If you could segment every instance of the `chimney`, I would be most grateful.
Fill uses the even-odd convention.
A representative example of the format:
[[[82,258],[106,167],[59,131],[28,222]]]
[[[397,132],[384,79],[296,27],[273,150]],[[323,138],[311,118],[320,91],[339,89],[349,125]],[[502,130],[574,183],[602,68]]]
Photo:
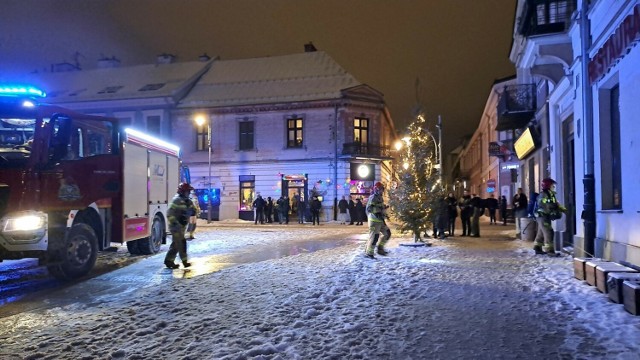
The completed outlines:
[[[316,48],[311,41],[309,43],[305,44],[304,45],[304,51],[307,52],[316,52],[317,50]]]
[[[204,53],[198,57],[198,60],[202,62],[206,62],[210,60],[211,59],[210,56],[209,56],[205,53]]]
[[[101,69],[112,68],[116,68],[120,66],[120,60],[118,59],[114,56],[110,58],[104,57],[100,59],[98,59],[97,66],[97,67]]]
[[[162,54],[157,56],[156,63],[157,64],[171,64],[175,62],[176,58],[176,56],[172,54],[168,54],[164,53]]]

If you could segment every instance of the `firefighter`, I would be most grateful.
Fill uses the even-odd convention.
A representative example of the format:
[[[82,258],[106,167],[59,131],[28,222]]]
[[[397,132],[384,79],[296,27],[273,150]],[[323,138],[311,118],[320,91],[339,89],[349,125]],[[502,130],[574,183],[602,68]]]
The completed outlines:
[[[374,250],[377,250],[377,254],[384,256],[389,253],[384,248],[392,233],[386,224],[385,219],[385,209],[389,206],[385,206],[383,198],[384,186],[381,182],[377,182],[374,186],[373,192],[368,201],[366,207],[366,212],[368,216],[369,236],[365,251],[365,256],[374,259]],[[381,232],[383,235],[382,239],[379,238]]]
[[[562,218],[563,212],[566,212],[566,208],[559,204],[556,198],[555,186],[556,181],[550,178],[545,178],[541,184],[541,192],[536,200],[536,208],[534,212],[537,224],[537,234],[535,239],[534,248],[535,254],[554,256],[558,256],[554,248],[554,234],[552,226],[552,221]]]
[[[183,182],[178,185],[177,193],[173,198],[168,210],[167,215],[169,223],[169,227],[172,237],[172,243],[166,255],[164,263],[168,269],[176,269],[180,266],[174,263],[177,254],[179,254],[184,267],[187,268],[191,266],[187,259],[187,253],[184,233],[189,220],[189,215],[193,208],[193,204],[189,197],[189,192],[194,189],[190,184]]]
[[[194,234],[197,224],[197,218],[199,217],[201,210],[199,205],[198,198],[194,189],[190,193],[189,198],[192,204],[191,210],[189,218],[189,223],[187,227],[187,232],[189,236],[185,238],[188,240],[194,240]]]

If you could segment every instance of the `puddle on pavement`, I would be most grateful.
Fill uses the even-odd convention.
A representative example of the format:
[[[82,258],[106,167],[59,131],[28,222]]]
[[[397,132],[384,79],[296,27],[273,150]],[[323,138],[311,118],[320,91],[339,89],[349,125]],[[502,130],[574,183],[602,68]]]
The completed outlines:
[[[192,265],[189,269],[181,269],[172,271],[173,278],[190,278],[215,272],[238,265],[253,263],[276,259],[323,250],[330,249],[357,243],[358,238],[347,238],[349,239],[296,240],[273,247],[265,246],[255,246],[246,248],[239,252],[235,252],[216,255],[209,255],[199,256],[195,253],[189,258]]]

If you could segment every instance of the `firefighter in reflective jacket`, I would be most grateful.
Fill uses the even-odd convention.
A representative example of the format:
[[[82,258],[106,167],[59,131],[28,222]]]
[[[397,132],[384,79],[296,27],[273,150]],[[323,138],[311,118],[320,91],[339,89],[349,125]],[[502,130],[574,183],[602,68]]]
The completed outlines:
[[[555,188],[556,181],[550,178],[547,178],[542,181],[541,186],[542,190],[536,200],[536,208],[534,212],[537,224],[537,233],[534,245],[534,250],[536,254],[546,254],[552,256],[558,256],[554,248],[554,234],[552,226],[552,221],[556,220],[561,218],[566,209],[557,202]]]
[[[369,258],[374,258],[374,250],[377,249],[377,253],[383,256],[389,253],[383,248],[391,236],[391,232],[385,222],[385,210],[387,207],[384,203],[383,196],[384,186],[381,182],[377,182],[374,186],[373,193],[369,198],[366,207],[366,211],[368,216],[369,236],[365,251],[365,256]],[[379,239],[381,233],[383,234],[382,239]]]
[[[172,243],[166,255],[164,263],[168,269],[175,269],[180,266],[174,263],[177,254],[179,254],[184,267],[186,268],[192,265],[187,261],[187,254],[185,238],[185,230],[189,220],[189,216],[194,206],[192,202],[189,198],[189,193],[193,189],[190,184],[184,182],[179,184],[177,189],[177,193],[173,198],[169,207],[167,214],[169,225],[169,229],[172,236]]]

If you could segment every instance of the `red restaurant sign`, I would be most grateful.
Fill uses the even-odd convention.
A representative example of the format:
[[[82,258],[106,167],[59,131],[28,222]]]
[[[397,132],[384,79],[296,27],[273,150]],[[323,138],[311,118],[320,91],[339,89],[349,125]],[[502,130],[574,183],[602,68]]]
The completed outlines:
[[[618,60],[624,57],[629,49],[634,46],[637,41],[640,40],[640,5],[636,5],[632,14],[629,14],[611,36],[604,44],[590,62],[588,66],[590,84],[592,84],[599,80]]]

